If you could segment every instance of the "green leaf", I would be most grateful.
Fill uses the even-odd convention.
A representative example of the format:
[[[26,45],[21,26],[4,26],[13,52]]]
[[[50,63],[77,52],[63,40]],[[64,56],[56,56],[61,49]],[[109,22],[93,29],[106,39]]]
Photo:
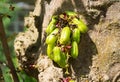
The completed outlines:
[[[1,68],[4,79],[5,82],[13,82],[10,72],[9,68],[5,66],[1,65]]]
[[[38,81],[34,78],[29,76],[23,71],[22,70],[19,74],[20,82],[36,82]]]

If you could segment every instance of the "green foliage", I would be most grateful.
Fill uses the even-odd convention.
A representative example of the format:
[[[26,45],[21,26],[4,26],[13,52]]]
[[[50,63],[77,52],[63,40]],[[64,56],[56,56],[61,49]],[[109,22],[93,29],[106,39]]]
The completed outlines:
[[[9,1],[10,0],[1,0],[0,2],[1,2],[5,3]]]
[[[19,81],[22,82],[37,82],[37,80],[36,79],[32,77],[27,75],[24,71],[19,71],[21,72],[18,72]],[[13,81],[12,77],[10,73],[10,69],[6,66],[2,65],[4,66],[1,66],[1,68],[4,79],[5,82],[13,82]]]
[[[5,82],[13,82],[12,77],[11,79],[10,69],[6,66],[1,66],[1,68],[4,79]]]
[[[11,21],[8,17],[3,17],[3,22],[4,28],[7,34],[8,37],[11,33],[8,31],[8,26],[10,25]]]
[[[14,46],[13,48],[14,41],[16,34],[17,33],[12,33],[7,29],[11,27],[8,26],[10,25],[12,21],[15,21],[15,19],[17,16],[16,12],[19,12],[20,9],[16,7],[15,8],[15,10],[13,11],[9,9],[10,5],[14,5],[15,6],[15,4],[8,4],[11,2],[8,0],[0,0],[0,16],[3,16],[3,23],[7,38],[9,39],[7,39],[9,46],[10,51],[12,58],[12,60],[14,64],[16,69],[20,67],[19,66],[17,58],[14,52]],[[5,82],[13,82],[12,76],[10,72],[10,70],[7,65],[4,64],[8,62],[7,61],[4,55],[4,54],[1,41],[0,42],[0,63],[1,61],[0,66],[0,68],[2,72],[3,77]],[[17,72],[20,82],[37,82],[37,81],[36,79],[32,77],[27,75],[24,71],[19,71],[21,72]],[[10,17],[9,19],[7,15],[11,16]]]
[[[22,70],[19,74],[19,76],[20,82],[36,82],[38,81],[34,78],[29,76],[23,71]]]

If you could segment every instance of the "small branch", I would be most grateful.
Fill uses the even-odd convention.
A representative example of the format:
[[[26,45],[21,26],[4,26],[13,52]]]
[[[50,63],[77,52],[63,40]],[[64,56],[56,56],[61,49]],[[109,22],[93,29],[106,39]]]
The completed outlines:
[[[14,82],[19,82],[19,81],[15,68],[11,58],[10,52],[7,41],[5,31],[3,26],[2,17],[0,15],[0,39],[2,43],[3,48],[5,55],[5,56],[7,60],[8,65],[11,71],[11,73],[13,77]]]

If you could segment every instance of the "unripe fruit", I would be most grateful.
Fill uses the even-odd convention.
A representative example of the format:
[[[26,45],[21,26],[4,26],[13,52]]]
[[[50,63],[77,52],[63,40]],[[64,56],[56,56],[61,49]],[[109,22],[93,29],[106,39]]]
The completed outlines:
[[[54,16],[53,16],[51,21],[47,27],[46,30],[47,35],[48,35],[56,28],[55,23],[56,25],[57,19],[56,18],[58,17]]]
[[[85,24],[82,20],[79,20],[79,22],[78,27],[81,32],[82,33],[86,33],[88,30],[87,26]]]
[[[80,41],[80,32],[79,28],[75,28],[73,31],[72,36],[72,40],[77,42],[78,44]]]
[[[77,25],[77,26],[79,29],[81,33],[86,33],[88,29],[84,22],[81,20],[77,20],[79,19],[75,18],[72,20],[73,24]]]
[[[47,47],[47,54],[49,58],[53,60],[54,57],[53,52],[54,44],[49,44]]]
[[[65,13],[69,16],[76,16],[78,15],[74,12],[70,11],[65,11]]]
[[[61,52],[61,58],[60,62],[57,62],[60,67],[65,68],[67,63],[67,55],[63,52]]]
[[[59,30],[58,28],[55,28],[52,32],[51,34],[55,35],[58,34]]]
[[[56,48],[55,46],[53,50],[54,58],[53,60],[56,62],[60,62],[61,60],[61,52],[60,47],[56,46]]]
[[[70,37],[71,31],[69,27],[64,27],[61,32],[60,39],[60,44],[66,44],[70,41]]]
[[[73,41],[71,45],[72,46],[71,51],[71,57],[76,58],[78,57],[78,45],[76,41]]]
[[[46,41],[47,44],[55,44],[56,40],[57,40],[57,36],[50,34],[51,35],[47,36]]]
[[[70,80],[69,82],[76,82],[74,80]]]
[[[62,68],[66,68],[66,70],[65,74],[68,74],[69,63],[69,59],[70,57],[75,58],[79,57],[78,56],[78,44],[80,41],[80,37],[82,32],[83,33],[87,32],[88,29],[84,22],[78,18],[78,14],[75,12],[69,11],[65,11],[65,12],[57,16],[53,16],[51,21],[46,29],[47,36],[46,38],[47,50],[47,54],[49,58],[55,62]],[[70,78],[71,79],[65,81],[74,82],[76,81]]]
[[[53,51],[54,57],[53,59],[60,67],[65,68],[67,63],[66,61],[67,57],[65,53],[61,51],[60,47],[56,47],[58,46],[54,47]]]

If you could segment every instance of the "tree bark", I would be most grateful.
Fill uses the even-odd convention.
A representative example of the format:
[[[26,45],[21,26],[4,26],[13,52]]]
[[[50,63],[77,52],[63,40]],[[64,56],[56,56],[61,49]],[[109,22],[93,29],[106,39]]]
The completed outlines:
[[[73,60],[70,61],[70,69],[71,71],[70,76],[76,80],[78,82],[93,81],[97,82],[101,81],[103,82],[115,80],[113,82],[117,80],[118,80],[118,78],[114,80],[114,78],[119,71],[120,67],[120,41],[117,39],[120,39],[119,32],[120,34],[120,22],[118,22],[120,18],[119,13],[120,15],[120,7],[119,9],[120,2],[115,1],[103,0],[99,1],[95,0],[91,1],[92,0],[37,0],[35,5],[35,9],[32,13],[31,11],[29,16],[25,18],[25,24],[28,28],[27,32],[21,33],[16,37],[16,38],[14,46],[15,46],[15,50],[16,52],[22,67],[28,71],[29,73],[32,72],[32,75],[34,75],[34,71],[30,71],[31,69],[28,65],[35,64],[38,71],[38,76],[39,82],[58,82],[59,78],[63,78],[64,76],[64,71],[62,68],[58,68],[55,64],[54,66],[53,62],[47,57],[46,52],[46,47],[45,40],[46,36],[45,34],[45,30],[52,16],[56,14],[59,14],[67,10],[74,11],[80,13],[80,17],[84,20],[87,25],[89,29],[88,33],[84,34],[82,34],[81,39],[81,41],[79,45],[79,56],[77,59]],[[115,69],[114,71],[112,70]]]

